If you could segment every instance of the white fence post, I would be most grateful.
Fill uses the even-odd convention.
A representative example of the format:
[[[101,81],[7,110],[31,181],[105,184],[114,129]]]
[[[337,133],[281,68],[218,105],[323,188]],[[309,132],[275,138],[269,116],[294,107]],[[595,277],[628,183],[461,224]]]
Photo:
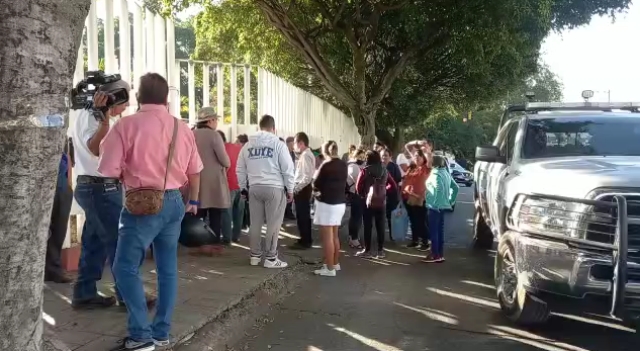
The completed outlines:
[[[210,98],[210,68],[209,64],[204,63],[202,66],[203,74],[202,72],[203,82],[203,106],[201,107],[206,107],[210,106],[211,103]]]
[[[216,79],[217,101],[217,106],[216,111],[222,118],[224,124],[225,111],[224,110],[224,66],[220,63],[216,63]]]
[[[244,115],[243,126],[250,126],[251,112],[251,65],[245,65],[244,68]]]
[[[89,13],[87,19],[87,46],[88,68],[89,71],[96,70],[99,68],[98,38],[98,26],[96,8],[97,4],[97,0],[92,0],[92,2]]]
[[[192,126],[196,124],[196,102],[195,95],[196,97],[195,90],[195,69],[193,61],[188,61],[188,80],[189,112],[189,122]]]

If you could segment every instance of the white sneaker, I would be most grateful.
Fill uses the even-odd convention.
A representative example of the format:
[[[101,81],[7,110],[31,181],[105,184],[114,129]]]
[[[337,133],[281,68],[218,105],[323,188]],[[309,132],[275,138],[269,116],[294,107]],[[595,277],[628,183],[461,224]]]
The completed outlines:
[[[341,271],[341,267],[340,264],[336,264],[335,266],[334,264],[334,270],[337,271]],[[322,264],[324,265],[320,268],[323,269],[328,269],[326,264]]]
[[[326,266],[323,265],[323,267],[319,269],[314,271],[314,274],[322,276],[335,277],[336,275],[336,269],[332,270],[328,270]]]
[[[264,263],[264,267],[267,268],[273,268],[278,269],[285,268],[289,265],[286,262],[282,261],[278,258],[274,258],[276,259],[265,259]]]
[[[251,266],[255,266],[259,265],[260,261],[261,261],[261,257],[250,257],[250,262]]]

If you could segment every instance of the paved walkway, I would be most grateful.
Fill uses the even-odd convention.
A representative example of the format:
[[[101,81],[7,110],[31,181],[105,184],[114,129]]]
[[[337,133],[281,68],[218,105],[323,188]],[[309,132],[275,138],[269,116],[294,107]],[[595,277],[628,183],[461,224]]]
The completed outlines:
[[[285,274],[287,271],[248,266],[248,238],[243,236],[239,245],[225,249],[222,255],[213,257],[195,256],[188,255],[186,248],[179,251],[179,284],[178,300],[173,320],[172,338],[178,341],[189,337],[192,333],[218,317],[264,287]],[[76,311],[71,308],[72,285],[68,284],[47,283],[45,287],[44,302],[44,321],[46,325],[48,339],[53,340],[58,349],[71,350],[84,351],[105,351],[114,346],[116,341],[126,336],[126,312],[118,306],[104,310]],[[151,260],[147,260],[141,270],[147,291],[155,293],[156,287],[155,263]],[[101,291],[112,295],[114,286],[110,271],[106,270],[101,286]],[[288,233],[295,232],[294,223],[286,223],[286,232],[281,232],[281,242],[283,246],[291,242],[296,236]],[[285,251],[282,258],[294,266],[301,262],[301,257]],[[307,260],[320,254],[319,249],[305,252]]]

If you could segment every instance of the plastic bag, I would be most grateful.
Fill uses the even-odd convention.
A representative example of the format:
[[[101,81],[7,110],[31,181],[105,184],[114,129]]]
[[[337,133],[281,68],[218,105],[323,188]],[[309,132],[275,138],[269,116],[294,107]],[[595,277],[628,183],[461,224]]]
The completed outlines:
[[[409,218],[406,210],[402,203],[400,203],[395,210],[391,211],[391,235],[394,241],[404,241],[407,235],[409,227]]]

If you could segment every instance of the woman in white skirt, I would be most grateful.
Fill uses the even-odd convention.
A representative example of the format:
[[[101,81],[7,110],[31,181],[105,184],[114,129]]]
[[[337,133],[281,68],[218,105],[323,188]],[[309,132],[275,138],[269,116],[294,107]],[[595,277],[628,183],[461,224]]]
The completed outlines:
[[[336,276],[336,271],[340,270],[339,258],[340,248],[340,243],[338,235],[338,231],[345,213],[346,207],[347,164],[339,158],[337,145],[335,141],[328,141],[322,147],[322,152],[325,159],[316,172],[313,183],[314,194],[315,198],[315,207],[314,224],[318,226],[320,230],[324,255],[324,265],[313,273],[323,276]]]

